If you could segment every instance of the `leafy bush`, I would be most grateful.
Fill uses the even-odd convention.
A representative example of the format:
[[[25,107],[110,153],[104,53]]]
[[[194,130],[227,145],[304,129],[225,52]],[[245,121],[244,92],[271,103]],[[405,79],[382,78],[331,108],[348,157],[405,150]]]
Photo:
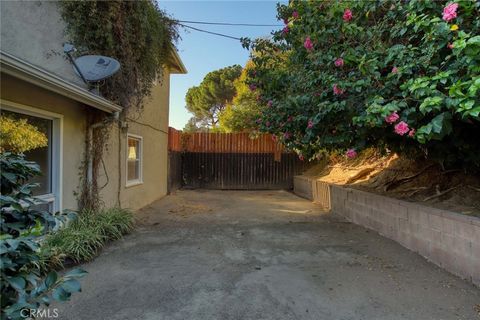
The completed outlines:
[[[289,5],[278,5],[278,17],[286,23],[284,29],[274,33],[273,40],[258,39],[252,43],[247,39],[244,44],[253,48],[252,57],[255,67],[250,73],[248,82],[252,90],[258,92],[267,110],[263,113],[260,129],[275,135],[289,147],[308,158],[313,157],[324,150],[349,150],[349,155],[355,155],[353,151],[372,146],[407,154],[423,155],[446,164],[460,164],[480,169],[480,141],[477,137],[480,126],[480,3],[476,1],[460,1],[456,3],[441,1],[413,1],[307,1],[291,1]]]
[[[54,252],[55,254],[46,259],[49,264],[51,260],[55,261],[69,259],[77,263],[91,260],[96,256],[98,252],[108,241],[118,239],[133,229],[133,215],[129,211],[118,208],[111,208],[99,212],[89,211],[85,211],[80,214],[76,220],[66,227],[46,237],[43,247],[47,252]]]
[[[22,319],[20,312],[24,309],[36,309],[43,304],[48,305],[52,297],[57,300],[64,301],[69,299],[71,293],[80,291],[80,284],[75,278],[83,276],[85,272],[78,269],[73,270],[61,278],[53,270],[45,277],[38,265],[41,256],[39,242],[41,237],[61,223],[63,217],[44,211],[35,209],[35,205],[42,203],[33,197],[30,191],[38,185],[27,182],[30,178],[41,173],[39,167],[34,163],[25,160],[23,155],[17,155],[9,153],[0,153],[1,186],[0,205],[1,228],[0,233],[1,319]]]

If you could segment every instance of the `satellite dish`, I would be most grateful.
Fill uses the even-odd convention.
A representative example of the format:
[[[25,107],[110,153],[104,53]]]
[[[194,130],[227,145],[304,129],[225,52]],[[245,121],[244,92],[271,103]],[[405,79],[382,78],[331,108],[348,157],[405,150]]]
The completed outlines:
[[[75,59],[74,64],[74,70],[77,75],[81,77],[85,80],[89,82],[97,82],[107,78],[111,76],[117,72],[120,68],[120,63],[116,60],[112,58],[104,56],[96,55],[86,55]]]

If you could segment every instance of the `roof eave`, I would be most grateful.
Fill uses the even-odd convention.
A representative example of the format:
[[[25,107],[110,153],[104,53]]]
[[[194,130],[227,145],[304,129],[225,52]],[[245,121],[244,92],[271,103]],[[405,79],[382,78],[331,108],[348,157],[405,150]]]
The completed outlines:
[[[172,54],[173,66],[176,68],[171,68],[170,71],[171,74],[187,74],[188,72],[179,55],[175,48],[172,46],[171,52]]]
[[[122,107],[102,97],[96,95],[83,88],[45,70],[29,63],[10,54],[0,50],[0,67],[1,72],[12,76],[36,85],[71,99],[103,111],[110,113],[118,112],[122,111]]]

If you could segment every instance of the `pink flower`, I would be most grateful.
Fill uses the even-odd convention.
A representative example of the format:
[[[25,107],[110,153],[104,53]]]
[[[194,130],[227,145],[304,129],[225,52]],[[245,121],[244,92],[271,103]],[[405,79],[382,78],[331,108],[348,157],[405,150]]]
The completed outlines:
[[[273,105],[273,101],[271,100],[270,99],[267,103],[267,107],[271,107]]]
[[[289,139],[291,137],[291,133],[287,131],[288,132],[283,133],[285,134],[283,135],[285,140]]]
[[[449,49],[453,49],[454,47],[455,46],[451,43],[448,43],[447,46]]]
[[[255,84],[251,84],[250,83],[249,88],[251,91],[255,91],[257,88]],[[258,101],[258,98],[257,99]]]
[[[268,121],[265,123],[266,127],[270,127],[271,123]]]
[[[414,129],[412,129],[410,130],[408,135],[410,136],[408,137],[414,137],[416,130]]]
[[[391,73],[395,74],[398,73],[398,68],[397,67],[393,67],[391,71]]]
[[[395,125],[394,129],[397,134],[402,136],[408,132],[409,130],[408,124],[403,121],[402,121]]]
[[[294,19],[298,19],[299,17],[299,15],[297,11],[293,11],[292,16]]]
[[[351,159],[357,157],[357,151],[356,153],[355,149],[349,149],[348,151],[347,149],[346,156]]]
[[[396,111],[394,112],[393,112],[389,115],[385,117],[385,121],[390,124],[393,123],[395,123],[399,118],[399,116]]]
[[[312,120],[308,120],[307,128],[309,129],[313,128],[314,124]]]
[[[304,156],[301,154],[298,155],[300,161],[304,161]]]
[[[286,34],[289,32],[289,28],[288,25],[284,27],[282,31],[285,35]]]
[[[344,64],[344,60],[341,58],[337,58],[334,63],[336,67],[342,67]]]
[[[283,19],[283,21],[286,26],[289,22],[287,18]]]
[[[306,37],[305,41],[304,42],[304,46],[307,51],[309,51],[313,50],[313,44],[310,38],[311,37]]]
[[[458,3],[449,3],[443,10],[443,14],[442,19],[448,22],[457,17],[457,12],[456,12],[458,8]]]
[[[345,90],[338,87],[337,84],[334,84],[333,87],[333,91],[335,95],[339,95],[343,94]]]
[[[352,11],[350,9],[346,9],[344,12],[343,16],[343,20],[347,22],[351,20],[353,17]]]

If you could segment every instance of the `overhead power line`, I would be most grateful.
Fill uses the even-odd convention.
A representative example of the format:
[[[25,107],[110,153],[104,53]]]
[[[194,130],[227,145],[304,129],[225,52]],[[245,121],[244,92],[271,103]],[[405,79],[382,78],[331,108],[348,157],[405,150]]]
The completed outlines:
[[[224,34],[213,32],[201,29],[186,25],[177,22],[177,24],[183,27],[188,28],[193,30],[210,34],[219,36],[236,40],[241,40],[241,38],[236,37]]]
[[[218,22],[213,22],[197,21],[177,20],[176,21],[180,23],[198,24],[213,25],[234,26],[238,26],[259,27],[281,27],[284,25],[270,24],[258,24],[242,23],[238,23]]]

